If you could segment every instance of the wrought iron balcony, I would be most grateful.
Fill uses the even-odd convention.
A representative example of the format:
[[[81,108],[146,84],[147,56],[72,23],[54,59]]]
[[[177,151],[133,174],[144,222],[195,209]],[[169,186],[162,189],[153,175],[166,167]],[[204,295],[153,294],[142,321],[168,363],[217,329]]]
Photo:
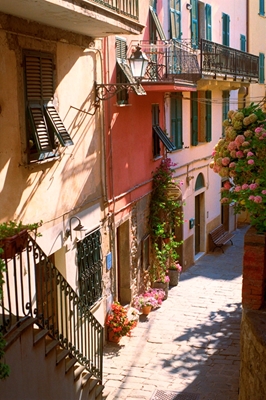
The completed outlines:
[[[212,76],[214,79],[221,75],[225,79],[229,77],[233,78],[235,80],[247,81],[249,82],[253,81],[257,82],[259,77],[259,57],[242,51],[231,48],[226,46],[202,39],[200,43],[200,60],[202,74],[205,76]]]
[[[130,55],[133,49],[138,43],[142,50],[150,60],[148,66],[145,77],[142,79],[141,84],[146,88],[145,84],[154,85],[169,85],[169,91],[170,89],[170,85],[187,86],[195,85],[197,81],[201,78],[200,70],[196,53],[192,48],[185,44],[178,41],[171,40],[169,41],[158,41],[156,44],[152,44],[147,41],[132,41],[128,51]]]

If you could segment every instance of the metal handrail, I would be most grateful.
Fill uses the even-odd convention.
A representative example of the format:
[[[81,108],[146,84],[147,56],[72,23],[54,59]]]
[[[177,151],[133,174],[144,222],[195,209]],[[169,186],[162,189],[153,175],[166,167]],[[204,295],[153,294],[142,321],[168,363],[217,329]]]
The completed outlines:
[[[83,303],[80,298],[30,235],[28,235],[27,248],[22,252],[17,254],[11,259],[5,260],[6,268],[4,273],[3,296],[0,303],[1,317],[0,328],[3,333],[7,333],[27,317],[37,318],[37,325],[48,330],[49,335],[58,341],[63,348],[68,350],[71,355],[92,374],[102,381],[103,361],[103,327],[94,316],[87,305]]]

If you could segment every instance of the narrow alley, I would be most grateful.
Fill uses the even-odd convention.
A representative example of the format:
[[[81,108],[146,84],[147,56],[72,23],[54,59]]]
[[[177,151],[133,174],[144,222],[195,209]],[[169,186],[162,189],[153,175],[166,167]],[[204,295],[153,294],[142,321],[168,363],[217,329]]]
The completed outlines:
[[[138,325],[132,332],[132,337],[123,337],[120,344],[107,343],[104,349],[104,373],[105,395],[108,400],[120,399],[171,400],[237,400],[240,361],[239,350],[241,311],[242,262],[244,234],[249,226],[245,225],[238,228],[233,239],[233,246],[229,245],[224,247],[224,253],[219,249],[205,255],[198,260],[196,264],[183,273],[178,286],[170,288],[168,298],[159,309],[155,310],[146,318],[141,316]]]

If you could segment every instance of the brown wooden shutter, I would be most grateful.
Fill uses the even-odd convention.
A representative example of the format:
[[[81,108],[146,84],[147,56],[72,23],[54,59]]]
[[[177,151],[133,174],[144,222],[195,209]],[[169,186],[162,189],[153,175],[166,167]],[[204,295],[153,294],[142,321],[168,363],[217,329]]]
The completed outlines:
[[[45,108],[47,118],[48,117],[49,121],[46,122],[50,122],[51,126],[52,127],[54,132],[58,138],[62,146],[69,146],[74,144],[62,121],[55,108],[51,105],[46,105]]]
[[[38,104],[29,104],[28,109],[30,120],[36,134],[35,140],[38,151],[42,153],[43,152],[48,152],[52,151],[52,146],[45,119],[44,120],[43,110],[42,106]]]

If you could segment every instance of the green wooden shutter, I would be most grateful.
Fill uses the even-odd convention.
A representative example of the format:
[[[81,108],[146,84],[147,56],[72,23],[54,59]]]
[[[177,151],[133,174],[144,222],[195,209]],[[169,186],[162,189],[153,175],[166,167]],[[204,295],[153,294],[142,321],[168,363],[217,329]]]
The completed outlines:
[[[230,30],[229,28],[230,24],[230,20],[229,15],[223,13],[222,16],[222,44],[228,46],[229,46],[230,42]]]
[[[175,146],[177,149],[181,149],[183,147],[182,128],[182,100],[181,96],[176,97],[176,96],[171,98],[171,135],[172,141]]]
[[[48,128],[45,120],[43,112],[43,108],[40,104],[36,104],[30,103],[27,108],[28,116],[31,124],[32,134],[33,132],[32,138],[35,143],[38,152],[43,153],[50,153],[53,148],[50,137],[48,132]]]
[[[206,25],[206,39],[212,41],[212,10],[211,5],[207,4],[206,5],[205,9]]]
[[[192,46],[195,47],[193,48],[198,47],[198,0],[191,0],[191,7],[192,5],[191,14],[191,32]]]
[[[211,102],[212,96],[212,92],[210,91],[206,91],[205,97],[206,99],[206,142],[210,142],[212,139],[212,106]]]
[[[260,15],[264,16],[265,14],[265,10],[264,1],[266,0],[259,0],[259,15]]]
[[[246,39],[245,35],[240,34],[240,50],[245,52],[246,50]]]
[[[222,122],[228,118],[229,104],[229,99],[230,95],[229,91],[223,91],[222,94],[223,103],[222,110]],[[225,136],[225,127],[224,128],[223,126],[222,131],[223,129],[222,136]]]
[[[180,40],[181,38],[181,9],[180,0],[170,0],[170,18],[171,32],[170,34],[172,39]]]
[[[45,105],[44,108],[45,108],[47,124],[49,127],[58,138],[62,146],[69,146],[74,144],[62,121],[53,105]]]
[[[265,57],[264,53],[259,53],[259,83],[264,83],[265,79]]]
[[[195,146],[198,144],[198,96],[197,92],[192,92],[191,95],[191,139],[192,145]]]

